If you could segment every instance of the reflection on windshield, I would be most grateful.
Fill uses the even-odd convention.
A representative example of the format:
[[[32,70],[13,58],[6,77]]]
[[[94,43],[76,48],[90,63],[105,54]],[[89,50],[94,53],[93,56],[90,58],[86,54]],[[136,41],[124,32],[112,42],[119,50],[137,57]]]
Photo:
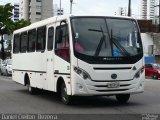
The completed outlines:
[[[126,19],[116,19],[106,18],[108,19],[102,18],[74,18],[76,19],[72,19],[72,24],[74,36],[74,50],[78,53],[83,54],[88,56],[99,57],[119,57],[134,56],[142,52],[142,47],[140,42],[140,38],[138,34],[138,30],[136,25],[134,21]],[[79,46],[79,49],[76,48]]]

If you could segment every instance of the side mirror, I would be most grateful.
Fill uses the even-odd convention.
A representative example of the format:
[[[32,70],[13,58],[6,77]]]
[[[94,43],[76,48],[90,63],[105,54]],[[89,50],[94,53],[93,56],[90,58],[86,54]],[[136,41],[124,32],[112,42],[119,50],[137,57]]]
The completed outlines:
[[[62,23],[66,24],[66,20],[62,20],[60,23],[60,26],[62,26]]]

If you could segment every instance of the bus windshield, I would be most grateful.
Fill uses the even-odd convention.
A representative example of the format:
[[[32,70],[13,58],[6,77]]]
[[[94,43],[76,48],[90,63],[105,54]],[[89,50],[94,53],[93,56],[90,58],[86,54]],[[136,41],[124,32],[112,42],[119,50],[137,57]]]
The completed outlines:
[[[81,54],[82,58],[84,56],[83,55],[91,57],[123,57],[134,56],[139,54],[142,53],[142,47],[140,35],[135,21],[131,19],[118,18],[114,18],[96,17],[80,17],[76,18],[72,18],[71,23],[72,21],[73,38],[74,48],[74,52],[77,54]]]

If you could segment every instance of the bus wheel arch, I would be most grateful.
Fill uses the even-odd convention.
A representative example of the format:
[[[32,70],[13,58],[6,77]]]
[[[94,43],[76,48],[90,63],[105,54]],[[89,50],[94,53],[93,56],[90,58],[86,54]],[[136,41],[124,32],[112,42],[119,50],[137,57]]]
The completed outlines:
[[[24,79],[24,84],[27,88],[27,89],[30,94],[35,94],[36,92],[36,88],[35,88],[31,86],[29,77],[27,73],[26,72]]]
[[[57,81],[56,90],[58,94],[59,96],[60,94],[61,85],[64,83],[64,79],[61,77],[59,77]]]
[[[59,77],[57,81],[57,92],[60,97],[61,101],[65,104],[67,104],[65,105],[71,104],[72,98],[70,95],[67,95],[67,89],[64,79],[61,77]]]
[[[27,83],[28,85],[30,81],[29,78],[28,74],[26,73],[24,77],[24,84],[26,87]]]

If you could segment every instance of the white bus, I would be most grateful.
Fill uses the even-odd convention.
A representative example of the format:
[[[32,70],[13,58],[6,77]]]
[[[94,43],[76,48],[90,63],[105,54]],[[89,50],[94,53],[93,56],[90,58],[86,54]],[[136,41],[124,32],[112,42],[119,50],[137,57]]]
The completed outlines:
[[[124,103],[128,101],[131,94],[140,93],[144,91],[144,71],[143,48],[139,28],[135,19],[127,17],[96,16],[78,16],[69,15],[65,16],[56,16],[30,25],[21,29],[14,31],[13,44],[13,51],[12,55],[13,63],[13,80],[23,85],[27,86],[29,93],[35,93],[36,88],[56,92],[60,95],[63,103],[70,104],[74,96],[110,96],[115,95],[117,100]]]

